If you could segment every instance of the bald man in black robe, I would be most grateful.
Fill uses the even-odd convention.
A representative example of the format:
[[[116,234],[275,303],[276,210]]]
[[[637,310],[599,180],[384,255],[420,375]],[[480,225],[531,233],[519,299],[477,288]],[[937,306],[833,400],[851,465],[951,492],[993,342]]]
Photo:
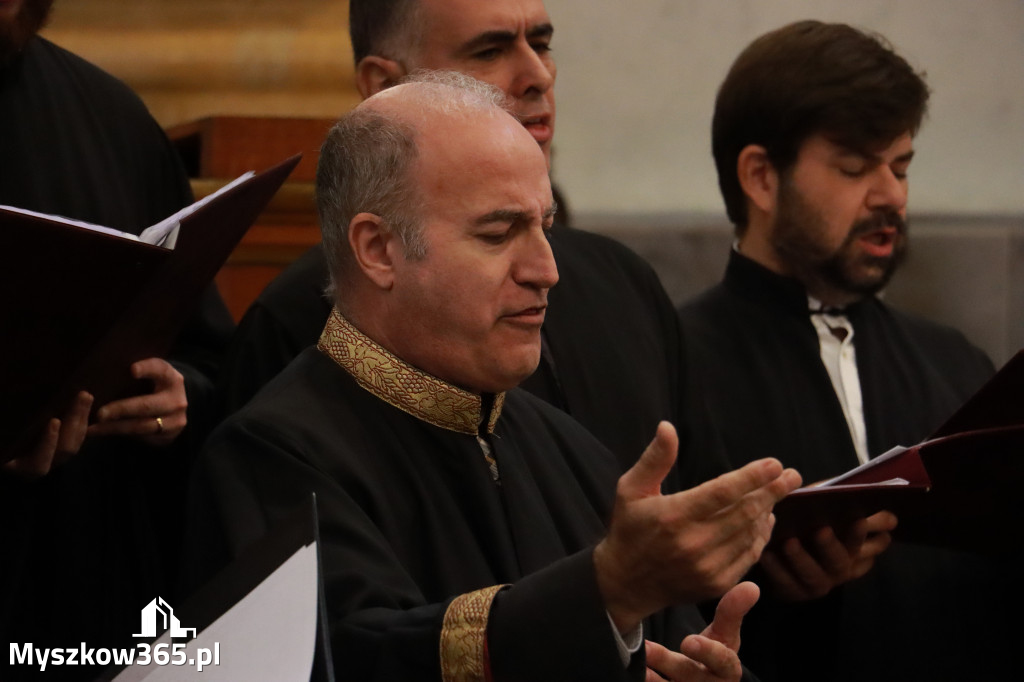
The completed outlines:
[[[674,490],[703,480],[724,466],[717,434],[706,430],[707,421],[692,418],[700,412],[700,391],[679,388],[693,382],[680,372],[681,341],[675,308],[651,266],[631,250],[611,238],[572,228],[566,212],[560,209],[550,239],[562,282],[551,294],[543,334],[544,349],[537,371],[520,386],[573,416],[616,455],[623,471],[631,465],[660,420],[671,420],[678,429],[684,454],[669,484]],[[549,134],[539,141],[549,161],[555,127],[555,63],[550,49],[552,26],[541,2],[531,2],[529,36],[520,37],[523,50],[505,51],[485,71],[468,55],[457,62],[446,61],[445,55],[463,51],[463,43],[505,40],[492,33],[495,24],[486,12],[465,12],[458,2],[387,2],[352,0],[350,28],[356,66],[356,84],[364,98],[374,94],[414,69],[450,68],[467,72],[504,90],[525,123],[545,112]],[[243,316],[226,357],[221,386],[227,413],[236,411],[305,348],[316,344],[333,302],[323,293],[329,280],[324,254],[317,245],[270,283]],[[517,12],[516,2],[491,2],[492,14]],[[427,46],[414,33],[429,25],[436,44]],[[401,55],[387,48],[394,45],[408,46]],[[451,13],[460,14],[457,28],[450,21]],[[555,188],[555,198],[560,207],[565,203]]]
[[[317,191],[322,229],[338,296],[317,347],[307,350],[212,436],[197,468],[191,500],[188,568],[194,583],[235,555],[313,491],[319,502],[326,597],[336,666],[342,679],[378,680],[642,679],[648,666],[673,679],[740,679],[735,633],[757,590],[749,583],[731,587],[756,559],[771,530],[770,507],[798,483],[799,476],[765,459],[693,490],[663,497],[659,486],[672,467],[678,442],[670,425],[663,423],[642,459],[615,484],[618,466],[610,453],[567,415],[513,386],[536,368],[547,294],[559,277],[546,236],[554,211],[544,156],[520,123],[494,104],[501,100],[493,89],[451,72],[389,89],[363,103],[333,129],[321,152]],[[728,591],[706,636],[684,635],[701,631],[700,616],[689,603]],[[386,178],[384,198],[365,193]]]

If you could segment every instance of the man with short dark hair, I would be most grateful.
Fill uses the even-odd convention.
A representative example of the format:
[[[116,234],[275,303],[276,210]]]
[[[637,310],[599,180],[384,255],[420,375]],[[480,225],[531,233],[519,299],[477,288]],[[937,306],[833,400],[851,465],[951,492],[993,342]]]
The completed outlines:
[[[905,251],[908,172],[929,94],[922,77],[881,38],[844,25],[803,20],[759,37],[737,58],[718,92],[712,130],[719,184],[737,236],[723,282],[680,309],[688,347],[686,366],[703,380],[707,404],[734,468],[762,454],[777,456],[812,482],[834,476],[897,445],[912,445],[925,438],[992,374],[991,362],[958,332],[894,310],[877,296],[897,268]],[[780,576],[778,563],[800,549],[791,544],[763,556],[760,567],[775,579],[745,629],[746,661],[762,679],[977,679],[999,669],[1001,638],[980,624],[990,617],[982,579],[988,569],[972,557],[896,544],[880,557],[876,569],[826,596],[813,570]],[[884,513],[868,519],[859,529],[875,552],[883,551],[895,519]],[[859,564],[848,574],[855,579],[869,568]]]
[[[758,594],[750,582],[732,587],[757,559],[772,529],[771,506],[799,484],[799,474],[764,459],[685,492],[662,496],[661,484],[673,466],[678,444],[673,427],[663,422],[638,462],[615,483],[620,468],[609,451],[566,414],[514,386],[534,371],[541,355],[541,334],[550,292],[559,278],[548,237],[555,212],[544,155],[527,129],[495,103],[501,94],[457,73],[397,85],[369,98],[332,128],[321,152],[317,182],[318,207],[337,301],[315,348],[306,350],[212,436],[197,468],[191,508],[190,564],[194,581],[234,556],[312,492],[317,493],[327,606],[338,677],[361,680],[643,680],[647,666],[674,680],[737,680],[743,674],[736,653],[740,622]],[[726,593],[713,624],[705,631],[692,602]]]

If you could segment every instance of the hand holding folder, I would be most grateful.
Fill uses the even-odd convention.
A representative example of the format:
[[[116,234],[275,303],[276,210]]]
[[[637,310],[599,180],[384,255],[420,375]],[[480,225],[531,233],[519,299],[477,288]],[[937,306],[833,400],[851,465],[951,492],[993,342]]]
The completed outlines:
[[[4,388],[0,405],[0,461],[6,461],[32,447],[51,418],[61,416],[81,390],[94,395],[94,408],[139,390],[129,370],[136,360],[164,357],[194,306],[234,248],[300,159],[298,155],[261,173],[242,177],[220,192],[200,200],[160,224],[174,248],[159,246],[53,217],[0,207],[0,230],[6,261],[0,269],[0,291],[5,293],[8,322],[4,331],[0,378]]]
[[[1019,552],[1024,540],[1024,504],[1020,492],[1024,482],[1024,351],[1019,352],[927,440],[908,448],[896,448],[836,478],[795,491],[775,506],[776,524],[772,537],[775,543],[793,536],[806,537],[825,525],[840,529],[883,509],[895,512],[900,522],[892,536],[897,540],[997,555]]]

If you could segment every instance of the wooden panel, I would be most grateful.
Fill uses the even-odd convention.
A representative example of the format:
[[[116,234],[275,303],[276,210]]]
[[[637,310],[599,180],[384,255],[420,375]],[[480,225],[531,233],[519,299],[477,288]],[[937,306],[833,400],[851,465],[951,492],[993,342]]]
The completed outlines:
[[[43,35],[122,79],[141,96],[157,120],[165,127],[214,115],[337,117],[360,101],[354,85],[352,57],[347,30],[347,3],[334,0],[129,0],[77,0],[56,3],[51,21]]]
[[[239,243],[215,280],[229,310],[237,322],[266,285],[294,260],[320,240],[315,207],[314,179],[319,145],[333,120],[310,118],[213,117],[173,127],[167,132],[190,170],[192,188],[196,198],[204,197],[246,170],[261,170],[301,150],[305,158]]]
[[[319,147],[336,119],[318,118],[217,116],[175,126],[166,131],[179,151],[192,177],[231,179],[249,170],[257,170],[297,153],[303,153],[303,159],[290,177],[289,181],[314,181]]]

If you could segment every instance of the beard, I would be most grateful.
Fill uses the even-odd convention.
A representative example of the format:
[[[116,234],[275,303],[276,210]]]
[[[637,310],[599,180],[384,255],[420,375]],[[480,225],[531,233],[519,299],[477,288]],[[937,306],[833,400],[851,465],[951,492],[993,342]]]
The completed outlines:
[[[805,286],[809,294],[827,304],[842,306],[873,295],[885,287],[906,256],[908,248],[907,222],[897,211],[889,209],[878,210],[866,219],[853,223],[840,246],[833,249],[827,244],[828,225],[821,212],[807,202],[787,178],[780,187],[778,212],[771,239],[775,252],[788,271]],[[885,228],[895,228],[891,252],[887,257],[866,253],[859,244],[860,238]]]
[[[54,0],[24,0],[16,15],[9,19],[0,19],[0,66],[6,65],[18,55],[45,24],[49,17]]]

